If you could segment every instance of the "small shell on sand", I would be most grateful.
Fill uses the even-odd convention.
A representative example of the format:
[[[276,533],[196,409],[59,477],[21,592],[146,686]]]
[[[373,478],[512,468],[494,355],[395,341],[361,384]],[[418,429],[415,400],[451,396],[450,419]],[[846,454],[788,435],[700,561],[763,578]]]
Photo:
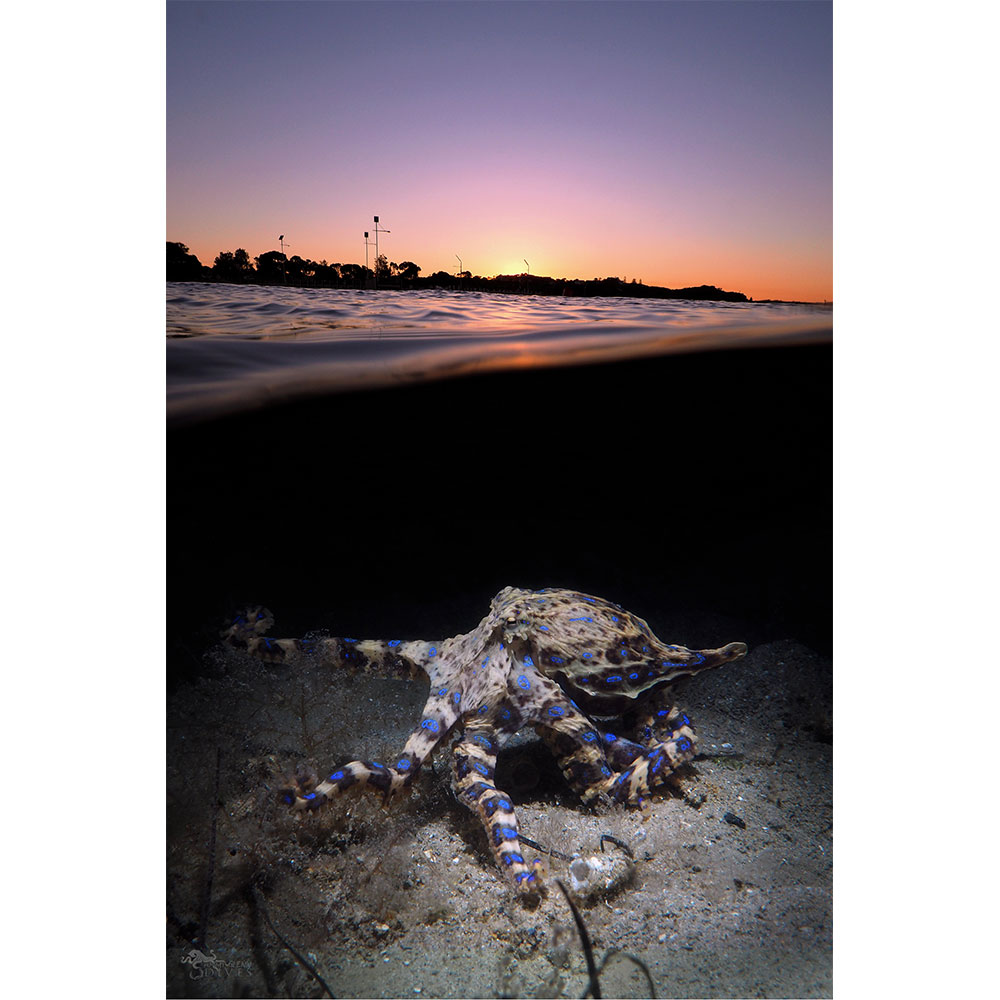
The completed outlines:
[[[569,867],[570,888],[573,895],[579,900],[586,901],[612,895],[628,882],[634,873],[635,863],[623,853],[617,851],[587,857],[575,856]]]

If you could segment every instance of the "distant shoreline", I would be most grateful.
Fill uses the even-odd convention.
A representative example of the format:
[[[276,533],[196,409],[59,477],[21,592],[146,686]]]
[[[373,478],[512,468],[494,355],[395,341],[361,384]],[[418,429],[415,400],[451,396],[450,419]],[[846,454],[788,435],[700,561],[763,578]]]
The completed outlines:
[[[255,268],[245,250],[219,254],[213,267],[205,266],[184,244],[167,241],[166,281],[195,281],[209,283],[249,284],[282,287],[415,290],[434,288],[462,291],[580,297],[631,297],[743,303],[754,301],[742,292],[726,290],[707,284],[674,288],[646,284],[634,278],[629,282],[616,276],[588,279],[543,276],[526,273],[488,277],[473,275],[467,271],[454,274],[439,270],[428,276],[420,276],[421,268],[412,262],[389,263],[382,254],[377,258],[375,270],[355,264],[316,262],[274,251],[255,257]]]
[[[168,268],[167,281],[191,281],[209,284],[235,284],[265,287],[327,288],[334,289],[419,291],[435,288],[455,291],[573,297],[630,297],[747,303],[755,301],[741,292],[726,291],[710,284],[676,289],[646,284],[636,281],[629,283],[617,278],[593,279],[570,279],[531,275],[499,275],[490,279],[476,276],[468,278],[431,276],[408,279],[393,277],[381,278],[376,286],[373,279],[328,281],[304,280],[277,281],[259,280],[234,281],[230,278],[219,278],[213,275],[197,276],[171,274]],[[766,300],[773,303],[781,300]]]
[[[319,289],[418,291],[434,289],[474,293],[479,291],[494,294],[529,294],[556,297],[622,297],[671,299],[695,301],[721,301],[752,304],[809,306],[815,309],[833,311],[833,301],[755,299],[738,292],[728,292],[713,286],[699,286],[679,289],[619,282],[620,288],[593,290],[588,287],[619,279],[555,279],[542,276],[527,276],[521,287],[521,276],[500,276],[490,279],[479,278],[461,279],[453,277],[449,283],[431,277],[412,279],[386,278],[375,288],[372,282],[342,281],[338,283],[246,281],[208,277],[181,277],[167,276],[167,283],[184,281],[208,284],[230,284],[259,287]],[[519,287],[501,286],[501,279],[508,279]]]

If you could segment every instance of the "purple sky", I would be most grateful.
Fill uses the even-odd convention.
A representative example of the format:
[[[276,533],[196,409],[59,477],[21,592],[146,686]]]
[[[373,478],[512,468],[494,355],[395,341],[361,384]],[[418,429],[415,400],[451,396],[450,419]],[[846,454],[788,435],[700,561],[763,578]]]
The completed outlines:
[[[277,235],[285,234],[289,254],[333,262],[364,262],[363,234],[376,214],[391,232],[379,245],[390,261],[414,260],[426,274],[459,266],[484,275],[523,271],[526,258],[533,273],[586,278],[614,275],[674,286],[712,282],[755,298],[832,299],[832,11],[828,3],[520,3],[211,3],[171,1],[167,5],[167,238],[185,243],[208,265],[220,251],[244,247],[253,256],[278,247]]]

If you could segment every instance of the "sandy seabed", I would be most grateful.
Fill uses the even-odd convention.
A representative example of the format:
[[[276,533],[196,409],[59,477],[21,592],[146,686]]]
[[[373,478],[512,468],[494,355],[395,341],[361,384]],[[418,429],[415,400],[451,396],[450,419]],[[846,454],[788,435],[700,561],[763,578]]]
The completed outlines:
[[[214,675],[177,690],[169,703],[167,996],[327,996],[308,964],[337,997],[544,997],[584,995],[588,982],[585,959],[571,913],[554,879],[569,883],[569,861],[545,857],[549,892],[537,909],[525,908],[495,865],[479,821],[452,797],[446,753],[423,772],[412,794],[385,811],[374,796],[346,797],[306,823],[288,818],[269,792],[284,771],[306,760],[321,768],[354,757],[378,758],[399,751],[419,714],[427,685],[358,676],[333,685],[329,668],[270,669],[228,651],[216,658]],[[699,758],[685,769],[683,792],[656,796],[645,815],[619,808],[601,813],[584,808],[558,774],[544,746],[524,739],[501,754],[496,781],[513,794],[523,834],[567,855],[600,856],[602,833],[627,843],[637,859],[625,882],[580,903],[598,962],[615,948],[645,963],[659,997],[826,997],[832,995],[832,902],[831,677],[828,661],[794,641],[780,641],[752,649],[744,661],[689,680],[677,699],[692,714],[699,736]],[[611,959],[599,978],[604,996],[649,996],[649,985],[635,962]],[[210,896],[206,896],[213,828],[215,841]],[[212,961],[191,963],[196,944]],[[198,927],[208,915],[205,945],[198,942]]]

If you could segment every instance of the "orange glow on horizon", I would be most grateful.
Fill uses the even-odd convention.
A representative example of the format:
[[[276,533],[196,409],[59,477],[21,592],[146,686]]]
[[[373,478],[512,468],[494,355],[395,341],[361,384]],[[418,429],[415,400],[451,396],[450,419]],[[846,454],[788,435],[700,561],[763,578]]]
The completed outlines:
[[[537,277],[589,280],[617,277],[631,284],[633,277],[644,284],[675,288],[714,285],[727,291],[741,292],[754,300],[771,299],[812,302],[832,301],[832,250],[827,247],[808,255],[776,249],[769,254],[754,254],[752,248],[724,248],[691,244],[688,253],[641,246],[614,262],[613,255],[591,250],[583,239],[564,248],[553,245],[521,258],[488,251],[486,244],[500,242],[479,237],[485,245],[467,247],[462,254],[462,269],[482,278],[529,273]],[[445,249],[439,233],[427,240],[428,247],[437,244],[433,253],[419,250],[423,240],[408,233],[403,243],[404,227],[396,223],[400,236],[397,247],[390,244],[396,233],[381,240],[379,250],[392,262],[414,261],[424,278],[438,271],[458,274],[459,261]],[[365,264],[363,236],[353,248],[340,241],[327,240],[318,232],[288,235],[286,254],[320,262]],[[220,253],[243,247],[252,258],[279,248],[275,238],[273,246],[262,246],[244,237],[228,237],[220,230],[212,242],[187,240],[182,232],[167,233],[170,240],[184,243],[209,268]],[[369,248],[369,266],[374,266],[374,246]]]
[[[252,258],[278,248],[284,233],[289,255],[331,263],[365,264],[364,232],[380,217],[379,249],[391,263],[415,262],[424,276],[468,270],[472,275],[519,274],[588,280],[611,277],[676,288],[706,284],[758,298],[819,301],[832,299],[832,4],[819,2],[778,4],[588,4],[585,17],[554,4],[268,4],[168,4],[167,239],[184,243],[209,268],[219,253],[244,248]],[[358,87],[371,76],[374,40],[378,43],[377,85]],[[253,80],[253,99],[233,81]]]

